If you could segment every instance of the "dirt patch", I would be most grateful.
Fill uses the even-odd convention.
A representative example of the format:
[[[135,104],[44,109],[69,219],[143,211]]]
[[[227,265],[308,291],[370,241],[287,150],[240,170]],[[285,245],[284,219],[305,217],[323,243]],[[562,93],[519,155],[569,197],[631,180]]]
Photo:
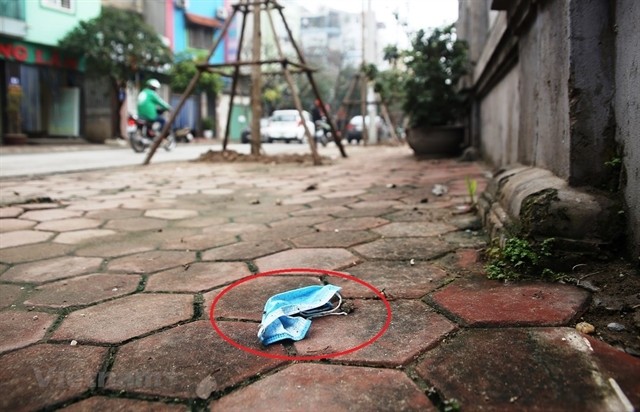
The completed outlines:
[[[218,151],[209,150],[198,157],[195,161],[200,162],[254,162],[268,164],[282,164],[286,163],[307,164],[313,165],[313,156],[310,154],[291,154],[269,155],[262,155],[242,154],[232,150]],[[330,158],[321,156],[320,159],[324,165],[333,163]]]
[[[640,357],[640,270],[638,266],[622,260],[615,260],[607,262],[588,262],[574,266],[571,275],[578,280],[578,285],[592,292],[592,299],[587,310],[579,320],[589,323],[595,327],[593,335],[609,344],[634,356]]]

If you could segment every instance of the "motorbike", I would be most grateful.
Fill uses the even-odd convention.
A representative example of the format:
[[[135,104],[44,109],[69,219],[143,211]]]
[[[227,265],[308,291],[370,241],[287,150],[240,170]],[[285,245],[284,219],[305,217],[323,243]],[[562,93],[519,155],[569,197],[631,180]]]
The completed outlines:
[[[158,122],[151,122],[139,118],[135,115],[129,113],[127,125],[127,133],[131,147],[137,153],[144,152],[153,142],[155,138],[161,131]],[[162,143],[162,147],[167,151],[173,150],[176,146],[176,139],[174,134],[171,130]]]
[[[317,120],[315,123],[315,134],[314,136],[316,143],[320,143],[324,147],[332,140],[332,136],[330,126],[325,120]]]

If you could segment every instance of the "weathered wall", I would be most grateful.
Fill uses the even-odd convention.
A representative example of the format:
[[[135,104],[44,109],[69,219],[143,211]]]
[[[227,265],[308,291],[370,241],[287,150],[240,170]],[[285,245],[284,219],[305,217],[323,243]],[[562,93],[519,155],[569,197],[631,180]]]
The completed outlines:
[[[601,188],[608,179],[606,162],[610,160],[615,153],[614,137],[615,133],[615,118],[613,104],[615,90],[614,79],[614,28],[610,2],[603,0],[571,0],[569,16],[570,26],[570,63],[569,94],[571,135],[570,156],[570,168],[569,183],[574,186],[590,185]]]
[[[630,223],[630,234],[629,245],[633,256],[640,257],[640,31],[638,27],[640,20],[640,2],[636,0],[617,0],[616,5],[617,40],[616,47],[615,77],[616,87],[615,106],[617,129],[617,140],[624,148],[623,164],[626,171],[626,185],[624,189],[624,197],[627,208],[627,218]]]
[[[520,68],[517,64],[484,98],[480,104],[480,134],[483,138],[480,149],[484,159],[497,166],[513,164],[518,162],[518,147],[520,103],[520,97],[518,93],[518,87],[520,80]]]
[[[568,7],[566,1],[552,1],[541,3],[535,21],[519,39],[519,59],[521,71],[520,96],[520,132],[519,159],[521,163],[548,169],[561,178],[569,178],[569,126],[568,93],[569,71]]]

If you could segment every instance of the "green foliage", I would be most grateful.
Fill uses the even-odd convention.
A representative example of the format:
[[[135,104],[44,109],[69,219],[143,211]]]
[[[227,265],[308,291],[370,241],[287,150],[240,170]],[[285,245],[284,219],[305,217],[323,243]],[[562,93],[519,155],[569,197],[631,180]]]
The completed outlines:
[[[475,206],[475,197],[477,190],[477,180],[473,179],[471,179],[467,176],[465,179],[467,188],[470,198],[470,203]]]
[[[466,42],[457,39],[454,26],[450,25],[443,28],[436,28],[428,38],[424,30],[419,30],[411,41],[412,48],[404,52],[404,58],[407,69],[407,77],[404,83],[405,97],[403,106],[405,113],[409,116],[411,126],[435,126],[452,124],[460,120],[465,110],[466,96],[457,90],[458,81],[468,72],[469,67]]]
[[[103,7],[100,15],[93,19],[81,22],[59,41],[59,47],[67,53],[85,56],[88,74],[99,76],[108,76],[117,84],[133,79],[135,74],[143,72],[163,73],[172,59],[170,50],[164,45],[154,28],[145,23],[139,14],[111,7]]]
[[[618,157],[617,157],[605,162],[605,165],[611,168],[615,168],[620,167],[622,163],[622,159]]]
[[[183,53],[176,57],[176,62],[172,67],[170,73],[170,85],[172,90],[177,93],[181,93],[185,91],[188,85],[197,72],[197,65],[205,62],[206,58],[206,53],[195,55],[188,53]],[[223,82],[220,76],[214,73],[203,72],[200,77],[195,90],[197,92],[203,92],[212,96],[217,94],[223,89]]]
[[[204,117],[202,120],[202,129],[205,130],[213,130],[214,126],[214,120],[210,117]]]
[[[444,401],[442,406],[442,410],[445,412],[457,412],[461,411],[461,406],[459,402],[454,398],[451,398]]]
[[[544,267],[545,259],[552,256],[552,248],[554,239],[550,238],[538,243],[517,237],[512,237],[507,239],[503,247],[494,246],[488,250],[489,263],[486,267],[488,278],[499,280],[518,280],[525,277],[530,278],[539,278],[556,279],[559,275],[550,269]]]

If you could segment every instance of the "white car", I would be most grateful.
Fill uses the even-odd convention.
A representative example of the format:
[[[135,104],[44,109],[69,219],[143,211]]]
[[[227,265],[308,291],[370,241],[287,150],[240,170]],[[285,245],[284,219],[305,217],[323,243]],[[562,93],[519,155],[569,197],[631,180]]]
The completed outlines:
[[[347,125],[347,139],[348,143],[355,141],[358,145],[362,138],[362,133],[363,119],[361,115],[355,115],[350,121]],[[386,124],[380,116],[375,116],[375,123],[377,130],[377,136],[379,140],[388,139],[390,133]],[[365,125],[368,129],[370,122],[368,114],[365,118]]]
[[[291,110],[275,110],[269,119],[269,125],[266,131],[267,138],[269,142],[278,141],[284,141],[288,143],[292,141],[296,141],[303,144],[306,140],[304,122],[305,122],[313,138],[315,131],[315,126],[308,111],[303,111],[303,120],[300,116],[298,110]]]

